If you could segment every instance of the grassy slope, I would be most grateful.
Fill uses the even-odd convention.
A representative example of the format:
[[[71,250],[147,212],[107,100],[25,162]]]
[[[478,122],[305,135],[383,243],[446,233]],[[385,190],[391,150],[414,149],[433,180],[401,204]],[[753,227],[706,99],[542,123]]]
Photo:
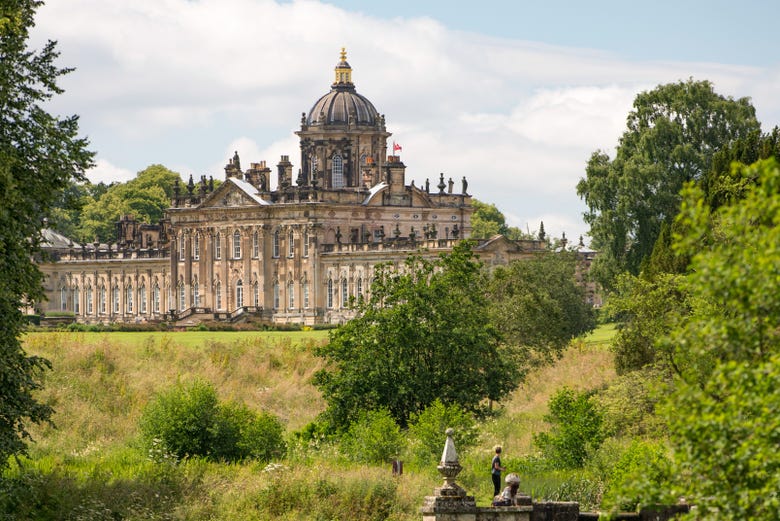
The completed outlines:
[[[48,499],[60,509],[86,509],[89,518],[104,505],[130,503],[120,509],[124,518],[199,519],[264,519],[270,517],[301,517],[295,506],[271,515],[268,511],[288,489],[298,490],[297,497],[305,498],[313,481],[326,488],[334,486],[333,501],[316,507],[304,517],[343,517],[338,509],[367,502],[365,518],[371,518],[369,511],[389,497],[396,509],[384,517],[417,520],[420,502],[438,483],[434,468],[409,472],[387,491],[381,484],[389,480],[387,469],[355,466],[323,455],[298,451],[285,462],[290,468],[279,475],[264,473],[260,464],[225,465],[190,462],[177,469],[175,479],[157,475],[162,471],[147,461],[135,446],[139,413],[156,391],[179,379],[201,378],[214,383],[222,399],[238,400],[281,416],[291,432],[310,422],[325,406],[309,380],[322,363],[311,354],[313,346],[327,339],[327,331],[293,333],[251,332],[125,333],[34,333],[25,338],[28,351],[51,360],[55,369],[47,374],[46,389],[39,398],[55,406],[57,429],[38,427],[31,430],[36,440],[27,466],[54,482],[38,485],[45,488],[64,488],[63,496]],[[490,493],[482,462],[490,460],[492,445],[501,443],[510,457],[530,453],[532,433],[543,429],[548,397],[560,387],[591,388],[601,386],[614,375],[607,343],[613,332],[603,328],[573,346],[555,366],[538,370],[502,404],[504,414],[484,425],[482,446],[465,457],[461,482],[484,504]],[[160,496],[160,483],[168,483],[172,488]],[[66,498],[74,500],[74,507],[63,504]]]

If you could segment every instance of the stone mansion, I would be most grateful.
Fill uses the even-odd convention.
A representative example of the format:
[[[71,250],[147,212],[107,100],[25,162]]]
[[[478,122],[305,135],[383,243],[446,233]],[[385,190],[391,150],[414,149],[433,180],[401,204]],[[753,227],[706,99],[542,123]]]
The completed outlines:
[[[375,265],[388,262],[399,263],[416,250],[430,256],[449,251],[456,241],[470,236],[472,207],[466,179],[454,181],[439,173],[420,187],[406,183],[406,167],[394,150],[389,150],[385,118],[367,98],[357,92],[343,48],[331,88],[300,119],[300,167],[295,174],[289,156],[282,156],[276,167],[276,187],[271,189],[272,170],[263,160],[243,169],[237,152],[225,165],[225,180],[217,188],[205,178],[178,186],[165,218],[158,224],[139,223],[129,215],[117,223],[117,241],[112,244],[78,244],[50,230],[44,230],[49,259],[40,266],[46,277],[47,302],[40,304],[43,312],[71,312],[79,322],[139,322],[169,320],[184,326],[206,320],[243,320],[250,317],[273,323],[340,323],[352,317],[349,302],[368,291]],[[546,248],[542,241],[514,241],[498,236],[476,246],[484,262],[502,264]]]

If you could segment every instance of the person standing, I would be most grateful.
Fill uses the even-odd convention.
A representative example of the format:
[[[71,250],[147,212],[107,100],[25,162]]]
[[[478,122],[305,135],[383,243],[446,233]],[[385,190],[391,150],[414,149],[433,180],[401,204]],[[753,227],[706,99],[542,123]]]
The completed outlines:
[[[501,446],[495,446],[495,454],[492,460],[491,467],[491,474],[492,480],[494,487],[494,492],[493,497],[497,496],[501,490],[501,472],[505,469],[501,465],[500,455],[502,452]]]

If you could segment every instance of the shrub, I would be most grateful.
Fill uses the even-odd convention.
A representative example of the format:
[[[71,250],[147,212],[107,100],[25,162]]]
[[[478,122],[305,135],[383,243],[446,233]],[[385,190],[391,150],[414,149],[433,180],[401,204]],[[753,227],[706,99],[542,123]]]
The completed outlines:
[[[178,458],[198,456],[219,460],[234,461],[250,458],[266,461],[284,454],[283,428],[278,419],[267,413],[256,413],[242,404],[230,403],[220,405],[215,389],[209,384],[198,380],[186,386],[181,383],[161,394],[146,407],[141,420],[141,431],[147,446],[154,453],[170,454]]]
[[[431,460],[440,456],[446,437],[445,432],[447,428],[453,428],[455,432],[453,436],[458,452],[463,452],[475,445],[479,434],[474,416],[456,405],[445,405],[437,399],[419,414],[412,414],[410,418],[409,435],[412,445],[410,452],[421,465],[430,464]]]
[[[550,400],[548,405],[549,411],[544,420],[551,424],[551,429],[549,433],[541,433],[534,436],[534,440],[545,457],[551,461],[552,465],[558,468],[571,469],[583,467],[589,451],[595,450],[600,446],[604,439],[602,427],[603,415],[592,399],[591,394],[585,392],[579,393],[571,389],[565,388],[557,392]]]
[[[384,409],[361,413],[357,421],[353,422],[341,440],[342,450],[351,460],[368,463],[385,463],[398,457],[404,448],[405,440],[398,426],[388,410]]]

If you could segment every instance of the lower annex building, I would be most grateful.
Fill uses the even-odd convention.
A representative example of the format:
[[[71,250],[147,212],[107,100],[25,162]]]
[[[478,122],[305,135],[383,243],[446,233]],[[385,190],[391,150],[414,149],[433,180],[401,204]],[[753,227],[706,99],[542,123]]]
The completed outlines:
[[[206,320],[240,320],[251,317],[275,323],[339,323],[353,317],[348,303],[368,291],[375,264],[389,262],[399,263],[416,250],[432,256],[450,250],[457,241],[470,236],[472,207],[466,178],[457,183],[441,174],[419,187],[406,183],[406,166],[389,146],[385,118],[355,87],[343,48],[330,91],[318,99],[300,121],[300,167],[295,175],[289,157],[284,155],[276,166],[276,188],[271,190],[272,169],[263,161],[242,169],[238,152],[226,163],[225,181],[217,187],[205,178],[177,188],[165,218],[158,224],[143,224],[128,216],[117,223],[117,241],[113,244],[78,244],[49,230],[44,231],[50,260],[42,264],[48,300],[41,311],[71,312],[79,322],[139,322],[169,320],[184,325]],[[542,241],[513,241],[497,236],[477,246],[483,261],[501,265],[546,248]]]

